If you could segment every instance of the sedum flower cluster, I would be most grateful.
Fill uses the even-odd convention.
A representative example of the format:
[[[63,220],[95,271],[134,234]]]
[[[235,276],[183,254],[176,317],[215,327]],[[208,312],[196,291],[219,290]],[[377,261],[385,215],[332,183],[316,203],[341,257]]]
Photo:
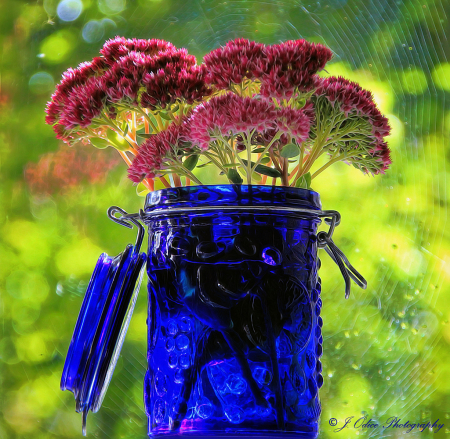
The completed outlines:
[[[313,179],[335,162],[343,161],[370,175],[384,173],[391,163],[389,149],[384,139],[391,131],[387,120],[379,111],[370,92],[341,77],[321,78],[318,74],[332,57],[332,52],[322,45],[299,40],[267,45],[239,38],[207,54],[200,65],[187,51],[162,40],[140,40],[117,37],[106,42],[100,52],[100,56],[65,72],[47,107],[46,122],[52,126],[58,137],[70,145],[87,142],[98,148],[115,147],[129,167],[129,177],[142,192],[154,190],[156,180],[166,187],[203,183],[199,180],[197,169],[206,166],[214,167],[232,183],[284,185],[309,188]],[[317,160],[322,156],[326,157],[325,163],[318,167]]]

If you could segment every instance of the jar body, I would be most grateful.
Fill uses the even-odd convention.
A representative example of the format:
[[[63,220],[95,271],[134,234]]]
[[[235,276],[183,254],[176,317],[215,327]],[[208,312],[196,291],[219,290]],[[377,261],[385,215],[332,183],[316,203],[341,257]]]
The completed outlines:
[[[188,436],[221,435],[288,437],[292,435],[313,438],[317,436],[320,411],[318,391],[322,384],[320,356],[322,352],[320,281],[317,274],[318,266],[316,233],[320,219],[312,214],[297,214],[295,208],[321,210],[318,194],[303,189],[263,186],[225,185],[167,189],[150,194],[145,209],[145,220],[149,231],[148,256],[148,370],[145,378],[144,397],[150,436],[182,434]]]

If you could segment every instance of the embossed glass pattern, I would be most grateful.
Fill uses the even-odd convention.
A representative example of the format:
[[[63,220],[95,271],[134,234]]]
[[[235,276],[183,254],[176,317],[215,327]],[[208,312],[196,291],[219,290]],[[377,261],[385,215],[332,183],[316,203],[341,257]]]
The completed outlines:
[[[190,435],[221,434],[263,434],[273,437],[300,433],[302,437],[316,437],[320,410],[318,391],[323,382],[320,358],[322,353],[320,281],[318,277],[317,241],[316,234],[320,219],[313,213],[300,213],[297,208],[317,210],[321,208],[319,195],[309,190],[268,186],[225,185],[165,189],[148,195],[145,209],[145,220],[149,233],[148,258],[148,369],[145,379],[144,393],[149,435],[181,433]]]

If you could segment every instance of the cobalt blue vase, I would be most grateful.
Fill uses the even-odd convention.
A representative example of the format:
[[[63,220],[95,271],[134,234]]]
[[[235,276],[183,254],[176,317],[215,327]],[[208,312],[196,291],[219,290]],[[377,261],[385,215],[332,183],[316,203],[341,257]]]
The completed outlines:
[[[145,378],[144,395],[149,435],[201,437],[205,435],[251,437],[259,436],[316,438],[318,432],[318,420],[321,411],[318,392],[323,383],[320,358],[322,353],[321,310],[317,228],[321,221],[317,213],[322,209],[318,193],[301,188],[240,185],[214,185],[163,189],[148,195],[143,216],[149,235],[147,261],[149,306],[148,311],[148,370]]]

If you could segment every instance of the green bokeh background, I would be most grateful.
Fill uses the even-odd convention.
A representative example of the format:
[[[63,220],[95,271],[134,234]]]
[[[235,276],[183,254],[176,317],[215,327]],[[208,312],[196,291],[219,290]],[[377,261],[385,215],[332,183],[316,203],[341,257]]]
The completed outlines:
[[[78,166],[66,164],[58,180],[50,180],[45,193],[23,177],[26,169],[44,159],[57,160],[56,150],[64,149],[44,122],[44,107],[63,71],[95,56],[105,39],[115,35],[165,39],[201,58],[206,52],[238,36],[269,43],[300,38],[327,44],[336,53],[326,73],[344,75],[372,91],[382,111],[387,114],[394,129],[389,139],[393,163],[386,175],[371,178],[340,162],[319,177],[312,187],[321,194],[323,208],[340,210],[343,219],[335,234],[335,241],[369,282],[366,291],[355,288],[349,300],[344,300],[343,281],[338,269],[325,253],[321,254],[322,266],[324,337],[324,386],[320,392],[323,408],[320,437],[403,437],[404,429],[348,429],[336,434],[327,422],[333,416],[341,425],[345,417],[367,415],[381,423],[393,415],[413,423],[435,421],[446,424],[437,434],[426,430],[419,437],[450,437],[450,419],[450,236],[448,223],[450,151],[449,138],[450,124],[449,1],[422,0],[236,1],[183,0],[1,0],[0,11],[0,438],[80,438],[81,418],[75,413],[73,395],[58,389],[62,368],[89,276],[101,251],[117,255],[135,234],[108,221],[105,212],[110,205],[118,205],[129,211],[137,211],[144,203],[126,177],[125,166],[119,163],[97,183],[77,179]],[[146,367],[146,293],[144,284],[110,388],[99,413],[88,417],[88,433],[96,438],[145,437],[146,431],[141,385]],[[205,175],[206,182],[214,183],[214,175]],[[92,151],[91,161],[99,160],[98,152]]]

